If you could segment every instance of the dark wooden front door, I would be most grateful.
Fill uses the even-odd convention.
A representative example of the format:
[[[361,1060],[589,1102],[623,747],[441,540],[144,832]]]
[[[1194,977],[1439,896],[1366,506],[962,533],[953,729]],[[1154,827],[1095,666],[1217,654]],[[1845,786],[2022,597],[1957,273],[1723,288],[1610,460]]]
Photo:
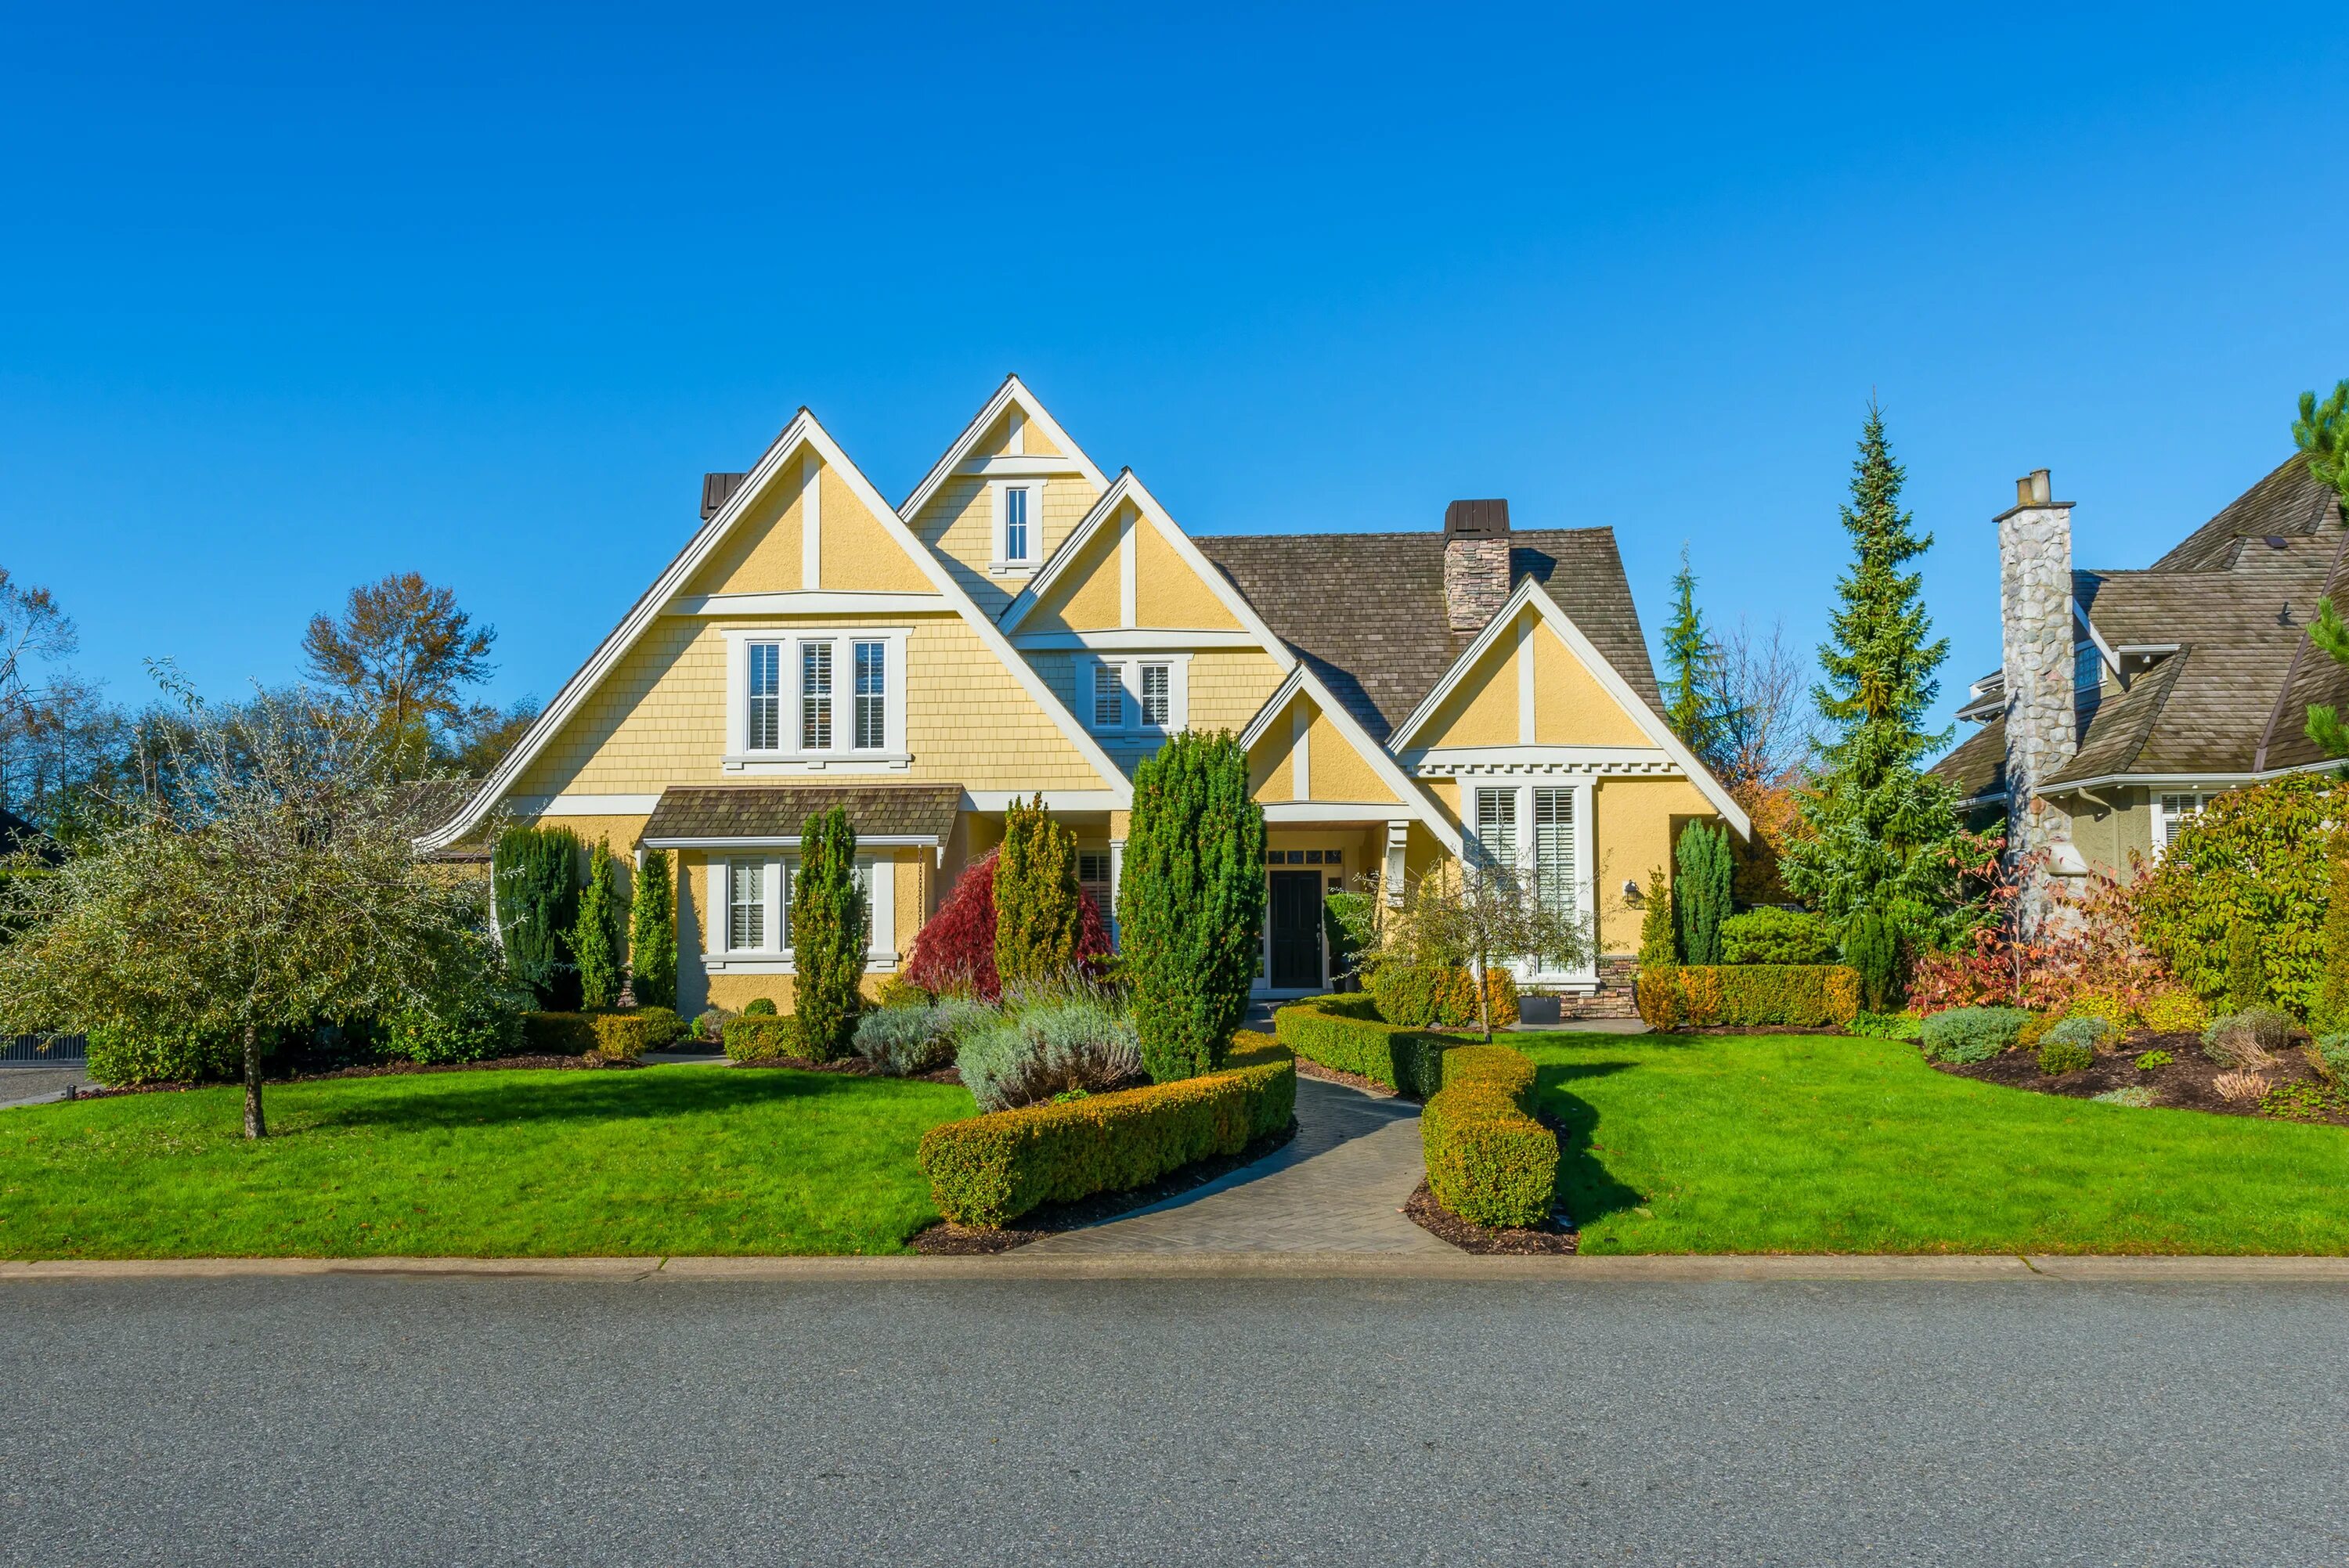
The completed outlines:
[[[1320,872],[1276,871],[1269,872],[1269,985],[1275,989],[1319,988],[1322,983]]]

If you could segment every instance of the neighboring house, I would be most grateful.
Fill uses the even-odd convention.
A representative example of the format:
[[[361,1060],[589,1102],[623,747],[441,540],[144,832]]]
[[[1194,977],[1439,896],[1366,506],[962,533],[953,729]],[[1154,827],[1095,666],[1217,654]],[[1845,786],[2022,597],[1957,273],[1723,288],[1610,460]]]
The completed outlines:
[[[2307,628],[2320,599],[2335,592],[2348,538],[2337,498],[2293,457],[2143,571],[2075,570],[2071,563],[2070,503],[2052,500],[2045,469],[2018,480],[2018,503],[2000,517],[2003,667],[1976,682],[1958,717],[1982,725],[1934,769],[1958,785],[1980,824],[2005,819],[2019,850],[2043,851],[2056,875],[2126,870],[2132,855],[2156,855],[2214,792],[2290,773],[2334,766],[2303,734],[2308,706],[2349,701],[2343,668],[2309,641]]]
[[[1638,618],[1609,530],[1510,531],[1506,501],[1454,502],[1442,532],[1189,538],[1131,470],[1105,476],[1016,378],[1008,379],[902,504],[892,508],[804,408],[750,471],[704,480],[701,527],[471,799],[420,844],[431,851],[474,841],[495,811],[679,857],[681,1006],[790,995],[789,892],[802,821],[838,803],[854,822],[873,912],[872,982],[894,969],[960,870],[999,841],[1007,803],[1040,793],[1078,836],[1081,881],[1113,913],[1134,768],[1174,730],[1239,732],[1268,821],[1268,906],[1260,994],[1305,995],[1329,985],[1323,896],[1379,872],[1392,888],[1478,843],[1524,867],[1547,896],[1597,919],[1600,949],[1618,963],[1522,971],[1526,981],[1587,998],[1626,974],[1639,923],[1622,891],[1668,861],[1671,836],[1686,820],[1721,818],[1745,833],[1744,814],[1665,727]]]

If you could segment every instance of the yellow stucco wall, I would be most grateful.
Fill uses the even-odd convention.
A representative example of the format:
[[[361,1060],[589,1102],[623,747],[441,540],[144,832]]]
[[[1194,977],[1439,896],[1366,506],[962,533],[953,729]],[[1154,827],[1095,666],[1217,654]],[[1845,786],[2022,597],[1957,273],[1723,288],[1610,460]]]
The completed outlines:
[[[1680,778],[1601,778],[1596,785],[1594,801],[1595,879],[1600,905],[1599,943],[1602,953],[1615,954],[1637,952],[1640,913],[1624,902],[1620,885],[1628,879],[1647,889],[1651,870],[1661,867],[1670,876],[1671,823],[1675,818],[1714,817],[1713,807],[1693,785]]]
[[[1021,632],[1088,631],[1115,628],[1122,624],[1123,604],[1120,551],[1115,520],[1111,520],[1096,531],[1083,552],[1054,583],[1050,592],[1019,624]]]
[[[564,793],[656,793],[671,784],[757,781],[724,769],[726,676],[724,628],[912,626],[907,653],[906,735],[913,763],[887,779],[960,782],[971,788],[1096,789],[1103,783],[1070,740],[959,616],[864,616],[658,619],[516,782],[514,795],[548,796]]]
[[[1152,523],[1138,520],[1134,531],[1136,552],[1136,622],[1140,626],[1206,630],[1238,630],[1240,623]]]
[[[823,472],[820,527],[820,587],[826,591],[929,593],[936,590],[916,562],[903,550],[842,477],[828,468]]]
[[[1648,746],[1653,741],[1547,624],[1535,632],[1535,737],[1538,744]]]
[[[1293,727],[1288,711],[1270,723],[1249,752],[1250,793],[1260,803],[1294,800]]]
[[[1412,742],[1414,748],[1516,745],[1519,740],[1519,682],[1516,666],[1518,638],[1514,631],[1503,634],[1449,695],[1430,723],[1420,729]]]
[[[693,594],[758,592],[792,592],[802,588],[803,515],[802,463],[809,459],[803,457],[781,467],[754,500],[739,522],[688,580],[685,592]],[[832,498],[828,489],[823,500],[827,509]]]
[[[1398,798],[1325,713],[1315,711],[1308,734],[1308,779],[1310,799],[1326,801],[1395,803]]]

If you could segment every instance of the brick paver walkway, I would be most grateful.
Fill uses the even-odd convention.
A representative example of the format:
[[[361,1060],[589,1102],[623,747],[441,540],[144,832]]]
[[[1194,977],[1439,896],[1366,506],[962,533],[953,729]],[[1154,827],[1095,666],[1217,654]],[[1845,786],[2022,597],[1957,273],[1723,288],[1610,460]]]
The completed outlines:
[[[1299,1078],[1297,1137],[1266,1159],[1174,1198],[1104,1223],[1046,1238],[1021,1250],[1023,1254],[1095,1255],[1126,1253],[1342,1253],[1448,1254],[1454,1251],[1399,1212],[1424,1174],[1417,1105],[1410,1100],[1376,1098],[1340,1085]]]

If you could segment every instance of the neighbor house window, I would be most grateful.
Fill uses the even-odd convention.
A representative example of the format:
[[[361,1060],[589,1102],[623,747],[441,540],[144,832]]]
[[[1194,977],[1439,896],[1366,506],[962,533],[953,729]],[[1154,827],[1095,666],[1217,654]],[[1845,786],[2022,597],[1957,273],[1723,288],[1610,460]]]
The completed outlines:
[[[1009,565],[1031,564],[1038,559],[1035,507],[1035,486],[1008,484],[998,490],[999,520],[999,537],[1000,563]]]
[[[854,644],[855,715],[854,746],[859,749],[876,750],[886,748],[887,644],[876,641],[860,641]]]
[[[764,864],[757,862],[734,862],[729,866],[728,898],[728,946],[738,951],[756,951],[763,948],[766,929]]]
[[[1169,725],[1171,714],[1171,667],[1164,664],[1144,664],[1140,666],[1141,722],[1147,727],[1164,728]]]
[[[802,749],[829,749],[833,743],[833,645],[825,641],[801,644],[800,717],[800,745]]]
[[[1092,686],[1093,728],[1104,730],[1122,729],[1124,726],[1124,696],[1120,665],[1104,662],[1094,665]]]
[[[774,750],[781,745],[780,717],[780,644],[753,644],[749,645],[749,709],[746,728],[747,748],[753,750]]]
[[[2211,798],[2208,793],[2194,792],[2190,793],[2167,793],[2160,796],[2154,821],[2154,838],[2157,851],[2165,851],[2173,844],[2179,830],[2206,807]]]
[[[1517,791],[1512,789],[1480,789],[1475,791],[1475,837],[1489,866],[1512,872],[1517,865]]]

